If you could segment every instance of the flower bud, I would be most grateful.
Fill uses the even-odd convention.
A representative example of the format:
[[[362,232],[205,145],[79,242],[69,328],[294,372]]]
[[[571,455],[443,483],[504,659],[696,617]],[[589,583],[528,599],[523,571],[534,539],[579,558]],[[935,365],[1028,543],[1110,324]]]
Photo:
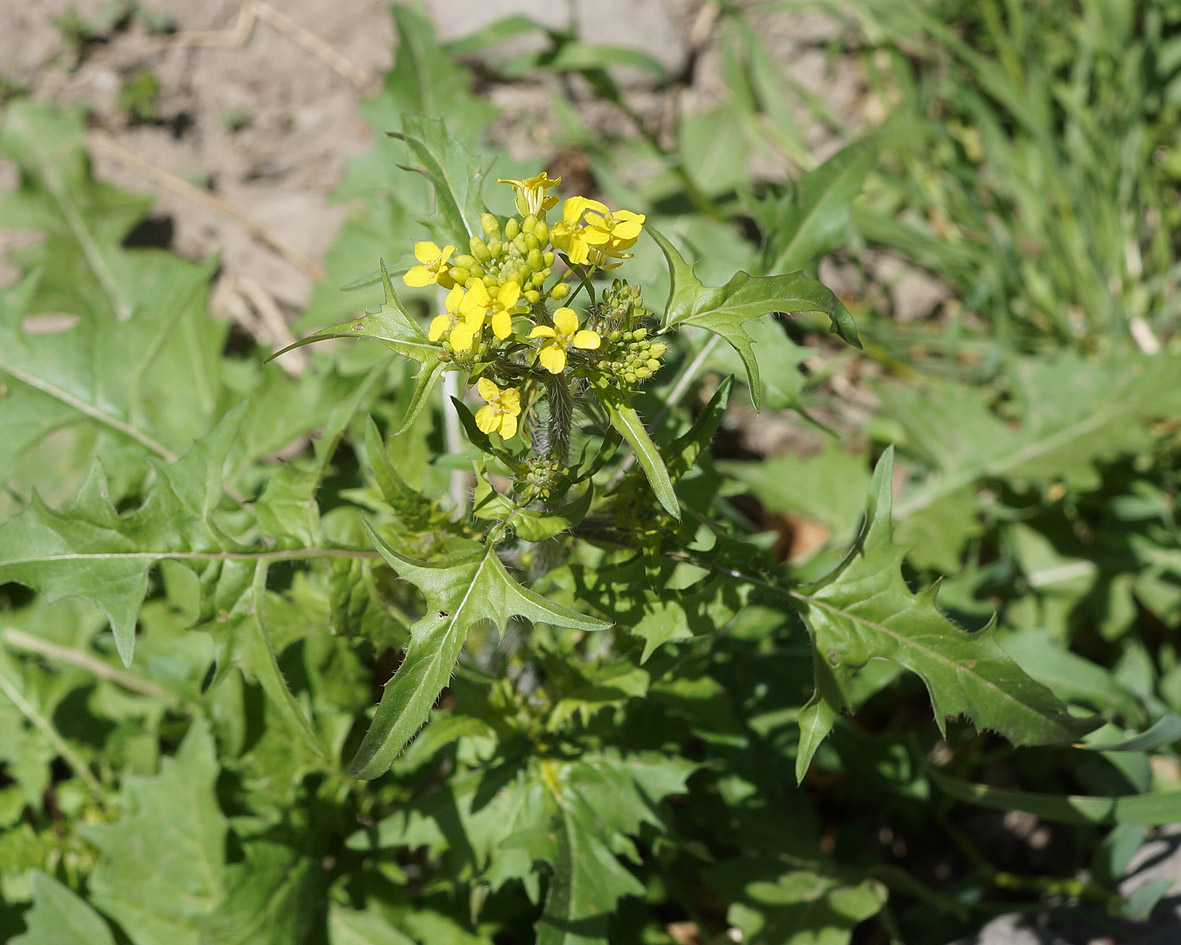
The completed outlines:
[[[653,359],[658,359],[664,356],[668,349],[667,345],[658,342],[651,345],[649,353]]]
[[[532,248],[528,254],[526,262],[529,268],[535,272],[539,272],[545,268],[544,262],[540,248]]]
[[[661,361],[654,359],[650,359],[646,362],[646,366],[650,372],[654,373],[659,370],[661,366]]]
[[[454,266],[449,269],[449,276],[454,283],[461,286],[466,286],[467,281],[471,278],[471,272],[466,268],[458,266]]]
[[[555,300],[560,300],[566,297],[570,291],[570,286],[566,283],[558,283],[551,288],[549,295]]]
[[[506,241],[511,241],[515,239],[520,232],[520,221],[515,217],[511,217],[506,221],[503,232]]]
[[[489,246],[483,240],[478,237],[472,237],[469,242],[471,254],[477,260],[483,262],[489,262],[493,254]],[[497,245],[500,241],[494,241]]]
[[[635,372],[635,377],[640,380],[646,380],[652,376],[652,370],[646,367],[640,367]]]
[[[481,226],[486,236],[493,238],[499,237],[501,230],[500,223],[494,215],[487,212],[481,213]]]
[[[543,254],[543,260],[546,267],[553,267],[556,258],[553,251],[545,251]]]
[[[522,233],[531,234],[538,221],[536,216],[532,214],[525,217],[521,225],[521,229]]]
[[[540,301],[541,297],[540,292],[536,289],[528,289],[523,293],[523,297],[532,305],[536,305]]]
[[[637,341],[641,341],[646,338],[648,332],[646,328],[638,328],[632,332],[633,339]]]
[[[544,220],[538,220],[533,230],[533,234],[538,241],[540,246],[548,245],[549,239],[549,230],[548,226]]]

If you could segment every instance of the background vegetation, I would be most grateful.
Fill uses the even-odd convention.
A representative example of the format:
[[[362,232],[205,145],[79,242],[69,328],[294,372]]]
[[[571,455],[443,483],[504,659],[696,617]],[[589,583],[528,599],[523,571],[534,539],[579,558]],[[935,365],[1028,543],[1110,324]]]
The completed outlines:
[[[0,149],[21,174],[0,200],[0,225],[39,234],[11,257],[19,275],[0,297],[0,903],[0,937],[29,945],[192,943],[637,942],[749,941],[941,945],[1005,912],[1055,907],[1126,938],[1169,890],[1167,882],[1130,893],[1119,881],[1150,827],[1181,821],[1181,666],[1175,637],[1181,622],[1181,361],[1177,264],[1181,3],[860,0],[826,5],[847,27],[825,53],[861,71],[877,117],[852,126],[795,82],[764,44],[766,22],[797,4],[718,5],[724,100],[659,128],[620,88],[620,66],[676,83],[655,60],[515,18],[447,46],[412,8],[396,7],[397,60],[364,110],[377,135],[336,192],[351,207],[295,333],[341,322],[382,302],[376,260],[404,270],[435,195],[398,138],[405,114],[445,117],[448,130],[498,177],[581,176],[608,204],[640,210],[716,285],[734,273],[819,272],[854,314],[864,350],[845,348],[807,315],[748,324],[763,368],[762,413],[754,416],[738,356],[686,331],[640,404],[658,442],[684,432],[731,373],[738,392],[688,493],[759,555],[759,572],[799,587],[823,578],[858,540],[870,492],[893,509],[892,588],[901,612],[914,600],[978,629],[1072,709],[1106,722],[1081,745],[1020,748],[962,721],[934,719],[923,679],[881,659],[841,682],[853,711],[802,753],[799,718],[814,689],[814,645],[795,611],[768,590],[734,581],[686,594],[677,565],[559,575],[555,592],[578,600],[581,581],[607,580],[617,629],[586,642],[547,628],[477,635],[431,722],[383,779],[360,783],[345,773],[423,602],[388,569],[301,550],[364,543],[359,512],[437,526],[386,468],[434,499],[451,489],[455,444],[434,404],[391,446],[413,378],[381,345],[318,346],[297,373],[264,362],[273,350],[209,314],[210,281],[220,263],[127,244],[151,204],[94,176],[82,115],[10,90],[0,118]],[[477,89],[538,73],[550,77],[561,149],[518,160],[492,144],[497,111]],[[669,288],[664,256],[645,240],[630,271],[655,310]],[[469,57],[510,36],[540,37],[540,49],[492,67]],[[95,558],[67,575],[30,561],[29,549],[53,544]],[[155,84],[138,74],[124,89],[133,120],[154,121]],[[276,538],[261,565],[220,555],[229,534],[239,543]],[[823,161],[810,154],[800,115],[821,122],[838,144]],[[922,276],[933,304],[903,306],[902,281]],[[569,913],[587,921],[554,925],[553,894],[568,879]],[[896,451],[892,482],[870,479],[889,446]]]

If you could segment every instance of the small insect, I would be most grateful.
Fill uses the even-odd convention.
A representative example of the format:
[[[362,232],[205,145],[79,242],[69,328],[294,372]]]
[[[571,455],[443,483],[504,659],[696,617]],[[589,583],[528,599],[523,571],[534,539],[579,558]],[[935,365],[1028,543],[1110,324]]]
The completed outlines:
[[[444,610],[439,610],[438,615],[439,619],[443,619],[449,617],[448,611]]]

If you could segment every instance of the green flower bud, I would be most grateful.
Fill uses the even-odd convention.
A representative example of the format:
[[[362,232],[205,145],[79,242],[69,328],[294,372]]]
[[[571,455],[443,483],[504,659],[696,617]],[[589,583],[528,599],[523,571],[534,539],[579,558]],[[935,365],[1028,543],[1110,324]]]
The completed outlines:
[[[471,273],[468,269],[458,266],[454,266],[450,268],[448,273],[453,282],[464,287],[471,277]]]
[[[543,254],[543,260],[546,267],[553,267],[556,258],[554,252],[550,251],[545,251]]]
[[[486,236],[493,238],[499,237],[501,230],[500,223],[494,215],[487,212],[481,213],[481,226]]]
[[[668,349],[668,346],[658,342],[651,345],[649,349],[649,353],[652,358],[658,359],[664,356]]]
[[[521,225],[521,231],[527,234],[531,233],[535,227],[538,221],[536,216],[532,214],[525,217]]]
[[[481,262],[487,262],[491,260],[493,253],[490,246],[478,237],[472,237],[469,241],[471,255]],[[499,241],[494,240],[495,245],[499,245]]]
[[[653,372],[648,368],[642,367],[635,370],[635,377],[641,380],[645,380],[651,377]]]
[[[539,272],[545,268],[544,262],[540,248],[532,248],[528,254],[526,262],[529,268],[535,272]]]
[[[659,370],[661,366],[661,362],[655,359],[651,359],[646,362],[646,365],[649,371],[654,373]]]
[[[533,234],[541,247],[549,243],[549,229],[547,223],[543,220],[538,220],[533,230]]]
[[[535,289],[528,289],[523,293],[523,297],[532,305],[536,305],[541,299],[541,293]]]
[[[552,299],[559,300],[564,298],[570,293],[570,286],[566,283],[558,283],[552,287],[549,294]]]
[[[520,222],[518,218],[512,217],[507,220],[504,227],[504,237],[506,241],[513,241],[520,232]]]
[[[646,328],[639,328],[632,332],[634,340],[641,341],[646,338],[648,332]]]
[[[489,261],[493,258],[499,259],[503,254],[504,250],[504,243],[498,239],[494,239],[489,241],[486,248],[489,255]],[[473,253],[479,257],[479,254],[473,246]]]
[[[541,245],[535,236],[530,233],[523,236],[527,254],[531,254],[540,250]]]

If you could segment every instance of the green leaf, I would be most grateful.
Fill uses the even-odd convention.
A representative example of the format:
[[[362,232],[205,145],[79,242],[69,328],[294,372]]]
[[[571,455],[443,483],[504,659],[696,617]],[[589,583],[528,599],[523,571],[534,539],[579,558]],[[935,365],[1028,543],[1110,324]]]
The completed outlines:
[[[419,945],[415,941],[391,925],[390,920],[375,909],[359,911],[348,908],[332,901],[329,906],[328,928],[330,945]]]
[[[943,792],[959,800],[995,809],[1023,811],[1052,822],[1085,825],[1116,824],[1140,824],[1158,826],[1176,823],[1181,817],[1181,791],[1176,791],[1112,797],[1102,796],[1064,795],[1003,789],[953,778],[929,767],[928,776]]]
[[[38,870],[32,876],[33,907],[26,915],[27,931],[11,941],[11,945],[114,945],[114,938],[107,924],[86,902],[50,876]]]
[[[554,604],[516,583],[505,570],[492,546],[471,554],[436,562],[415,561],[394,549],[366,521],[365,528],[376,549],[397,575],[418,587],[426,597],[427,614],[411,628],[411,642],[402,665],[387,685],[373,722],[349,769],[353,776],[368,779],[379,777],[426,720],[436,699],[446,685],[457,662],[471,625],[488,619],[502,632],[512,617],[520,616],[532,621],[587,631],[604,629],[610,625]]]
[[[543,913],[537,924],[537,945],[596,945],[606,940],[607,924],[620,896],[644,894],[644,886],[618,861],[617,854],[632,848],[621,841],[645,823],[661,825],[654,809],[657,802],[668,795],[682,792],[695,765],[682,759],[644,753],[621,757],[610,752],[573,761],[542,760],[537,763],[539,776],[556,807],[548,829],[517,835],[532,857],[549,863],[553,870]]]
[[[666,465],[672,482],[678,482],[695,467],[700,456],[708,447],[724,418],[733,388],[733,377],[725,377],[689,429],[684,434],[660,448],[660,454]]]
[[[847,945],[856,926],[877,913],[887,901],[887,891],[880,882],[870,879],[854,882],[826,875],[804,865],[796,866],[769,857],[747,858],[726,862],[710,870],[708,884],[731,903],[727,912],[727,921],[741,932],[743,941],[774,943],[778,945]]]
[[[1181,388],[1174,381],[1181,373],[1181,357],[1163,353],[1157,356],[1125,355],[1102,361],[1066,354],[1052,361],[1029,358],[1016,361],[1010,373],[1019,422],[999,415],[992,407],[994,396],[987,390],[936,382],[910,388],[883,389],[883,411],[902,431],[901,447],[925,461],[934,470],[927,482],[899,502],[898,516],[910,516],[925,510],[941,499],[985,479],[1001,479],[1018,487],[1062,482],[1076,489],[1093,489],[1101,482],[1097,462],[1144,449],[1156,440],[1146,421],[1181,413]]]
[[[320,864],[309,860],[287,845],[256,838],[245,845],[245,861],[228,866],[226,871],[227,899],[215,912],[201,920],[201,945],[289,945],[306,941],[317,915],[321,913],[323,870]]]
[[[419,172],[433,184],[435,197],[435,210],[425,221],[438,241],[457,246],[462,253],[467,250],[469,237],[481,234],[480,217],[485,210],[482,194],[485,173],[479,162],[447,129],[442,119],[407,113],[403,118],[403,132],[390,135],[406,142],[419,165],[405,169]]]
[[[677,520],[681,518],[679,505],[672,482],[659,450],[651,439],[628,396],[614,388],[604,385],[595,389],[599,399],[606,410],[611,424],[632,447],[654,493],[663,508]]]
[[[394,289],[384,262],[380,260],[381,276],[386,299],[378,312],[370,313],[344,323],[324,328],[272,354],[267,360],[272,360],[291,350],[324,340],[356,337],[377,340],[400,355],[425,364],[438,361],[439,346],[430,342],[421,327],[406,311]]]
[[[128,515],[120,515],[110,501],[106,478],[101,467],[95,466],[73,505],[63,512],[52,510],[35,497],[30,507],[0,526],[0,580],[24,583],[53,599],[74,594],[93,601],[109,616],[121,659],[130,666],[134,647],[135,619],[147,591],[149,572],[159,561],[169,557],[186,558],[205,564],[202,558],[216,558],[218,552],[237,548],[212,523],[211,514],[221,497],[221,470],[245,405],[234,410],[182,460],[171,466],[156,464],[158,481],[139,509]]]
[[[703,328],[722,337],[737,351],[745,366],[756,410],[760,407],[762,389],[758,363],[754,355],[751,336],[743,329],[744,322],[774,312],[788,313],[806,311],[822,312],[829,316],[833,331],[849,343],[861,347],[850,315],[831,291],[802,273],[756,277],[740,271],[723,287],[707,287],[698,278],[676,248],[659,232],[649,227],[645,229],[658,244],[668,261],[671,283],[666,309],[661,321],[661,329],[667,329],[684,325]]]
[[[906,585],[899,570],[905,551],[893,543],[891,517],[892,451],[888,450],[878,463],[871,482],[865,531],[860,541],[841,565],[824,579],[791,592],[813,641],[816,691],[800,714],[801,742],[796,771],[801,780],[817,747],[830,730],[837,715],[849,704],[848,687],[854,675],[872,659],[887,659],[921,676],[928,690],[941,732],[948,717],[964,715],[978,728],[995,730],[1015,744],[1049,744],[1074,741],[1099,725],[1099,720],[1073,718],[1052,692],[1029,677],[998,645],[993,626],[970,635],[956,627],[935,607],[935,588],[915,596]]]
[[[819,258],[838,246],[849,219],[849,207],[860,192],[865,176],[875,159],[875,152],[867,141],[851,144],[796,181],[788,192],[778,199],[765,201],[756,208],[755,215],[766,238],[763,250],[763,271],[767,273],[790,271],[814,266]]]
[[[134,945],[200,945],[195,922],[218,911],[226,897],[225,842],[227,823],[216,801],[214,786],[220,771],[207,722],[195,721],[174,757],[163,761],[158,776],[127,775],[122,786],[122,815],[117,822],[83,827],[84,835],[101,850],[101,858],[90,879],[91,901],[120,924]]]

